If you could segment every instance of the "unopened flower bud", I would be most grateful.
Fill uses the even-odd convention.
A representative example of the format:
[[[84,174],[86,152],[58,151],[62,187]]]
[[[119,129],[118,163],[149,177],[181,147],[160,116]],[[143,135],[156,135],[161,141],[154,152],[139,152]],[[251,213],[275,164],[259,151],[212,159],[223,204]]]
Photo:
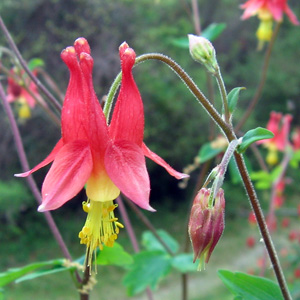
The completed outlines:
[[[192,206],[188,229],[194,253],[194,262],[198,259],[200,259],[198,270],[204,269],[206,264],[209,260],[211,255],[223,232],[225,224],[224,219],[225,201],[223,189],[220,189],[216,195],[215,199],[211,199],[211,189],[202,188],[198,193],[195,198]]]
[[[188,36],[189,40],[189,45],[190,53],[192,57],[195,61],[199,62],[205,66],[210,73],[216,74],[218,69],[218,65],[216,57],[216,53],[214,48],[211,42],[207,39],[203,37],[189,34]]]

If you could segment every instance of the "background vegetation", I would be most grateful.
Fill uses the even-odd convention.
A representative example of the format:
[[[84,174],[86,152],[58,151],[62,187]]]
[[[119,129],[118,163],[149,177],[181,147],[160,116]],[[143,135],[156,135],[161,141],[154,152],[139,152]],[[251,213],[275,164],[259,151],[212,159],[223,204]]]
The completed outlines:
[[[68,82],[68,72],[59,55],[62,49],[71,44],[79,36],[85,36],[90,43],[95,62],[94,81],[98,97],[102,98],[108,91],[111,83],[120,70],[118,52],[118,47],[125,39],[137,54],[160,52],[173,58],[187,70],[203,91],[208,94],[206,72],[192,60],[187,50],[175,46],[173,40],[194,32],[190,2],[186,0],[117,0],[113,1],[101,0],[43,0],[25,1],[1,0],[0,13],[26,60],[39,56],[45,63],[44,68],[64,92]],[[163,157],[173,166],[179,170],[192,163],[200,148],[210,137],[208,118],[200,106],[187,91],[185,87],[167,67],[156,62],[146,62],[135,69],[135,77],[144,101],[146,118],[145,139],[149,147]],[[53,241],[41,215],[36,212],[36,204],[22,180],[13,178],[13,174],[21,171],[9,125],[0,105],[0,217],[2,224],[0,234],[0,269],[16,266],[32,261],[59,257],[60,253]],[[228,90],[237,86],[244,86],[248,89],[242,93],[236,117],[241,116],[254,92],[263,58],[263,52],[257,52],[255,32],[259,22],[254,18],[241,22],[240,17],[239,0],[199,0],[201,23],[204,28],[213,22],[225,22],[227,26],[221,37],[214,43]],[[271,110],[294,114],[293,126],[299,125],[300,103],[300,69],[295,63],[299,58],[299,29],[285,20],[280,31],[272,57],[266,85],[260,102],[243,130],[266,124]],[[168,228],[183,244],[186,226],[185,219],[199,170],[193,173],[186,189],[180,189],[176,180],[170,178],[159,166],[148,162],[152,188],[151,203],[159,212],[148,216],[159,227]],[[52,124],[42,111],[37,109],[30,120],[20,126],[25,146],[31,166],[41,161],[50,151],[60,136],[59,128]],[[219,246],[219,253],[226,258],[227,237],[239,249],[247,233],[239,231],[241,219],[247,215],[249,205],[241,186],[233,185],[228,178],[225,187],[228,226]],[[82,194],[53,214],[74,256],[83,254],[83,248],[77,244],[77,234],[84,219],[81,209]],[[288,190],[287,206],[295,205],[300,188],[298,184]],[[114,280],[113,284],[103,281],[111,288],[118,284],[121,277],[118,270],[106,268],[105,272]],[[30,299],[30,285],[27,297],[14,286],[16,293],[7,299]],[[300,1],[289,0],[296,15],[300,16]],[[34,176],[40,186],[47,171],[43,169]],[[39,280],[42,289],[51,289],[52,281]],[[125,231],[121,236],[121,242],[131,251]],[[137,219],[133,219],[139,234],[144,230]],[[214,256],[213,270],[219,269],[217,252]],[[294,171],[293,179],[296,183],[300,180],[299,172]],[[250,154],[249,159],[254,170],[258,166]],[[266,206],[269,195],[261,193]],[[4,37],[0,34],[0,45],[6,45]],[[101,292],[105,291],[105,285],[101,283]],[[59,299],[59,292],[53,299]],[[35,292],[38,286],[32,286]],[[244,221],[243,226],[249,226]]]

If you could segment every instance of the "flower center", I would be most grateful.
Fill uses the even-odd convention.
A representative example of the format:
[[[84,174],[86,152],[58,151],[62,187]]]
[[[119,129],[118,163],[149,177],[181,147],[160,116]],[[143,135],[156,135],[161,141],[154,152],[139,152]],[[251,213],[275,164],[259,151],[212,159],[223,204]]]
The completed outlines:
[[[96,256],[97,246],[101,250],[103,250],[103,246],[113,247],[115,241],[119,232],[119,228],[125,228],[122,224],[118,222],[118,218],[115,218],[114,214],[114,210],[118,205],[113,203],[113,201],[102,202],[89,200],[82,203],[83,210],[88,213],[87,219],[82,229],[79,233],[80,243],[82,244],[86,244],[87,248],[86,255],[86,265],[91,266],[92,264],[93,254],[96,261]]]

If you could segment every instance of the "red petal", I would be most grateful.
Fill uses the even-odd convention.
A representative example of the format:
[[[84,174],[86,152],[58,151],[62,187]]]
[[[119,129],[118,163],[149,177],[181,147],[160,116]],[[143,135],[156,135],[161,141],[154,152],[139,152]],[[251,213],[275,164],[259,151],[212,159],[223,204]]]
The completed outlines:
[[[47,165],[52,162],[55,158],[60,149],[64,146],[63,145],[62,139],[60,139],[54,148],[48,156],[40,163],[32,169],[29,171],[23,173],[17,174],[13,175],[15,176],[18,177],[26,177],[33,173],[34,172]]]
[[[155,153],[153,152],[143,143],[142,148],[144,155],[149,158],[155,162],[159,165],[165,168],[168,173],[173,176],[177,179],[181,179],[184,178],[189,177],[189,175],[182,173],[178,172],[175,170],[167,163],[160,157]]]
[[[37,210],[42,211],[52,210],[61,206],[76,195],[81,190],[88,179],[91,173],[93,165],[91,151],[88,143],[84,141],[75,141],[65,145],[56,156],[54,162],[49,171],[44,181],[42,188],[42,195],[43,201]]]
[[[83,38],[75,42],[76,50],[72,47],[68,47],[62,52],[61,57],[68,67],[70,71],[70,79],[65,98],[62,113],[62,135],[65,144],[77,140],[88,140],[92,149],[95,149],[103,155],[105,151],[106,145],[108,138],[108,130],[105,118],[99,102],[94,91],[92,77],[93,59],[88,53],[79,51],[89,51],[89,47],[87,43]]]
[[[140,147],[131,142],[125,141],[119,141],[109,146],[105,155],[105,167],[109,176],[116,186],[132,201],[142,208],[151,211],[155,211],[149,204],[150,183],[148,173],[146,168],[144,156]]]
[[[124,47],[120,47],[121,60],[122,66],[122,79],[120,91],[113,114],[109,130],[111,138],[115,140],[127,140],[135,143],[140,146],[142,145],[144,130],[144,113],[142,100],[131,71],[135,61],[135,54],[132,48],[127,48],[124,52]]]

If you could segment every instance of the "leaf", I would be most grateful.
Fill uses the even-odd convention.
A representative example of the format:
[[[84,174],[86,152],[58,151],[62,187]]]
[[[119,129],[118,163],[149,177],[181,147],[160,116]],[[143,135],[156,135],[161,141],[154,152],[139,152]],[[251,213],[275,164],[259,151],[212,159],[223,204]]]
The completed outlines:
[[[278,177],[282,171],[282,167],[281,166],[277,166],[277,167],[273,169],[271,173],[269,173],[265,171],[250,172],[250,176],[253,181],[256,181],[255,186],[258,189],[266,189],[270,188],[273,183]]]
[[[243,136],[242,141],[242,143],[238,146],[237,151],[240,153],[242,153],[246,151],[246,150],[251,144],[260,140],[269,139],[274,137],[274,134],[270,131],[266,129],[261,127],[256,127],[258,128],[250,130]]]
[[[246,89],[243,87],[237,87],[233,89],[232,89],[228,95],[228,105],[230,113],[233,113],[236,107],[238,99],[239,99],[239,94],[241,90]]]
[[[212,42],[213,41],[217,39],[225,29],[226,28],[226,24],[224,23],[213,23],[206,27],[203,31],[201,35],[201,36],[206,38]]]
[[[158,250],[166,252],[166,250],[164,247],[153,234],[153,233],[149,231],[145,231],[142,236],[142,243],[144,247],[148,250]],[[165,243],[170,249],[173,253],[177,252],[179,248],[179,245],[177,241],[170,235],[165,231],[163,230],[157,230],[157,232],[159,236]]]
[[[97,254],[97,258],[96,263],[100,265],[115,265],[122,266],[129,265],[133,263],[133,256],[126,252],[121,245],[115,242],[113,247],[110,247],[104,246],[103,250],[99,251],[99,254]]]
[[[58,266],[53,266],[53,268],[45,270],[39,270],[32,273],[26,274],[28,275],[23,276],[16,280],[16,283],[19,283],[27,280],[31,280],[42,276],[49,275],[51,274],[69,270],[76,269],[76,267],[68,267],[61,265],[56,265]]]
[[[39,67],[43,67],[44,65],[44,61],[42,59],[38,58],[35,58],[31,59],[28,63],[28,67],[32,72],[35,68]]]
[[[52,260],[43,262],[38,262],[27,265],[19,268],[15,268],[7,270],[6,272],[0,273],[0,287],[4,286],[22,277],[30,272],[34,271],[38,269],[47,268],[54,268],[58,266],[62,266],[65,260],[63,259],[54,259],[56,260]]]
[[[236,296],[235,299],[248,300],[283,300],[279,286],[274,282],[266,278],[254,276],[239,272],[234,273],[230,271],[226,270],[219,270],[218,273],[219,276],[228,289]]]
[[[172,266],[173,267],[182,273],[192,272],[197,271],[197,264],[193,263],[193,254],[191,253],[182,253],[184,254],[180,254],[173,257],[171,262]]]
[[[290,161],[290,164],[292,168],[297,169],[299,165],[300,159],[300,150],[298,150],[294,152],[292,157]]]
[[[205,143],[201,148],[198,155],[199,161],[201,163],[203,163],[211,159],[216,156],[220,153],[224,151],[226,148],[226,146],[222,147],[217,147],[213,148],[211,142],[207,143]]]
[[[127,292],[130,297],[144,290],[149,286],[150,288],[155,289],[160,279],[166,276],[169,272],[171,268],[171,257],[167,253],[160,251],[146,251],[138,253],[134,257],[134,262],[130,271],[126,275],[123,280],[123,284],[127,287]]]
[[[226,27],[226,24],[224,23],[213,23],[211,24],[203,30],[201,36],[211,41],[211,42],[218,38],[222,32],[223,32]],[[189,41],[187,37],[183,37],[181,38],[175,38],[170,40],[170,42],[172,45],[180,48],[189,49]]]

